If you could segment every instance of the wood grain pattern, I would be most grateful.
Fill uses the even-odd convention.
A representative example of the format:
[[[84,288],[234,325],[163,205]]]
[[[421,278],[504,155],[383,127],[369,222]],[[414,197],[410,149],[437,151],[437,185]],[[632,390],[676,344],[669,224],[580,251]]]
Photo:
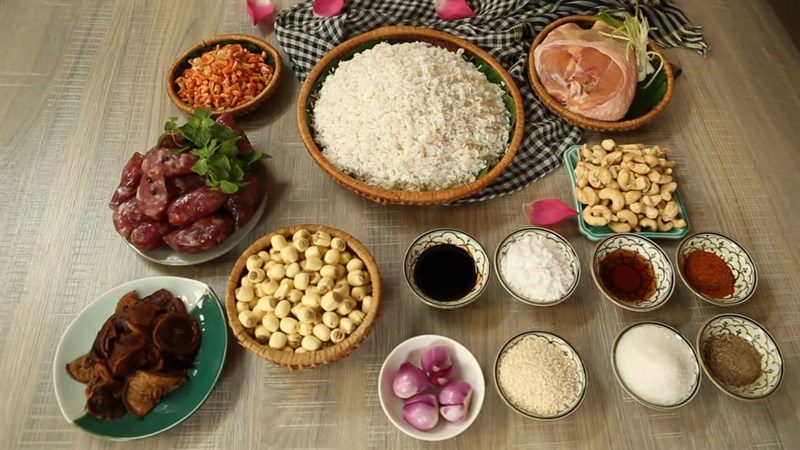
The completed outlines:
[[[3,0],[0,7],[0,281],[4,294],[0,307],[0,448],[402,448],[521,448],[800,448],[800,239],[800,89],[796,84],[800,55],[767,3],[748,0],[678,1],[691,20],[703,25],[712,50],[707,59],[685,50],[666,50],[670,61],[685,69],[669,106],[651,125],[614,137],[620,141],[655,143],[672,148],[679,165],[678,175],[694,230],[716,230],[731,236],[748,249],[758,265],[760,282],[755,298],[732,310],[764,323],[781,347],[789,372],[778,393],[762,402],[744,403],[726,396],[705,379],[696,400],[681,409],[667,412],[648,410],[634,401],[614,381],[609,353],[614,337],[624,326],[639,320],[660,320],[677,328],[691,341],[706,319],[725,310],[695,299],[681,283],[666,307],[644,315],[625,311],[603,300],[587,276],[569,301],[551,308],[534,308],[513,300],[492,280],[484,298],[458,311],[438,311],[418,303],[403,281],[402,257],[410,240],[427,229],[444,226],[461,229],[476,237],[489,252],[510,232],[526,224],[519,205],[534,198],[570,198],[562,168],[515,195],[457,208],[381,206],[345,190],[317,168],[301,142],[293,109],[301,85],[286,72],[274,97],[243,123],[256,148],[270,152],[270,205],[252,235],[227,255],[196,267],[166,268],[139,259],[114,232],[106,204],[130,152],[152,146],[167,116],[179,113],[164,92],[163,81],[174,57],[202,38],[224,33],[263,34],[251,26],[242,0],[75,0]],[[222,377],[206,403],[186,422],[162,435],[136,443],[109,443],[74,429],[62,417],[53,395],[52,360],[59,337],[81,309],[100,294],[124,281],[152,275],[174,275],[202,279],[221,293],[238,254],[265,232],[298,223],[323,223],[349,232],[368,246],[380,268],[385,287],[382,310],[371,334],[352,355],[324,368],[290,373],[247,352],[233,342]],[[377,397],[377,374],[384,358],[400,341],[421,333],[440,333],[458,340],[475,354],[491,384],[491,363],[504,340],[529,328],[554,332],[568,340],[583,356],[589,379],[587,398],[577,413],[555,423],[536,423],[513,414],[488,385],[483,411],[468,432],[443,443],[417,443],[396,430],[383,415]],[[556,228],[576,247],[586,274],[593,245],[568,224]],[[673,255],[676,243],[664,242],[666,253]],[[603,136],[588,133],[587,140],[594,142]],[[276,1],[280,9],[293,1]]]

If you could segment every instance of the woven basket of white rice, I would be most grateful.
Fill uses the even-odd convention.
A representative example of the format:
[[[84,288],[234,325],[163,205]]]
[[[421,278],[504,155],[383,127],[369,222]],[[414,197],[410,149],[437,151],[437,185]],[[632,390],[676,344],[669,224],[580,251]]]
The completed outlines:
[[[493,181],[512,161],[522,139],[524,114],[521,95],[512,78],[495,59],[475,45],[446,33],[424,28],[398,26],[380,28],[345,41],[322,58],[307,77],[300,94],[297,112],[301,135],[310,154],[323,170],[346,188],[379,203],[429,205],[449,202],[472,195]]]

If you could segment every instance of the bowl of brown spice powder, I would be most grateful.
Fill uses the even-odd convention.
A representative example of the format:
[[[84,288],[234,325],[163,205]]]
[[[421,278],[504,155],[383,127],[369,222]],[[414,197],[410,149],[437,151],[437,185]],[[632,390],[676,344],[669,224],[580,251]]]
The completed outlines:
[[[753,296],[758,283],[758,275],[754,261],[745,249],[732,239],[714,232],[700,232],[687,237],[679,244],[676,254],[676,263],[678,274],[690,290],[704,301],[719,306],[733,306],[742,304]]]
[[[696,342],[697,349],[700,354],[701,365],[708,378],[723,392],[735,398],[743,400],[757,400],[765,398],[776,390],[782,381],[784,372],[783,361],[780,350],[772,337],[762,325],[745,316],[736,314],[723,314],[711,318],[699,331]]]

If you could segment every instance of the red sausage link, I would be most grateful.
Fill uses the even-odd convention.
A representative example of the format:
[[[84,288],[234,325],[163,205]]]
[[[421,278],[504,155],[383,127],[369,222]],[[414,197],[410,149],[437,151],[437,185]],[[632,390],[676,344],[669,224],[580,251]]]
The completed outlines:
[[[143,224],[152,222],[152,219],[148,217],[139,209],[137,199],[131,198],[119,205],[114,211],[112,215],[112,219],[116,230],[122,237],[129,237],[134,229]]]
[[[189,153],[174,154],[170,149],[164,148],[155,148],[148,151],[145,155],[142,164],[142,171],[146,174],[151,170],[157,167],[161,168],[164,178],[192,174],[192,168],[197,161],[197,157]]]
[[[236,230],[240,228],[253,216],[262,194],[258,178],[252,174],[247,174],[243,180],[249,183],[246,187],[231,195],[225,202],[225,207],[230,213],[233,218]]]
[[[130,236],[132,244],[138,248],[145,250],[149,250],[159,247],[164,242],[160,225],[156,223],[145,223],[137,227],[132,231]]]
[[[122,203],[135,196],[137,187],[139,183],[143,173],[142,169],[143,155],[136,151],[123,168],[122,175],[118,187],[114,193],[108,206],[113,210],[117,208]]]
[[[166,211],[169,199],[164,177],[163,172],[160,166],[156,166],[145,172],[137,190],[136,198],[139,208],[144,214],[153,219],[160,220]]]
[[[170,224],[177,226],[185,226],[211,214],[222,206],[228,195],[218,190],[203,186],[179,197],[170,204],[167,210],[167,216]]]
[[[168,245],[176,251],[186,253],[197,253],[208,249],[223,241],[231,232],[233,223],[232,219],[226,216],[219,215],[207,216],[193,223],[190,227],[172,232],[167,235],[165,239]]]

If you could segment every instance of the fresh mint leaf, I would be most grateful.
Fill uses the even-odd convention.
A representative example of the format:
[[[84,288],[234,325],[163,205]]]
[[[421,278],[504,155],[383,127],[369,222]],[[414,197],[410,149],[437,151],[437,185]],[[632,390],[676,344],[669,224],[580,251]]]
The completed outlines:
[[[193,171],[194,172],[200,175],[206,175],[208,172],[207,160],[203,158],[200,158],[195,164],[192,169]]]
[[[240,181],[242,180],[244,176],[244,172],[240,165],[238,164],[233,164],[229,170],[230,178],[235,181]]]
[[[220,153],[226,157],[230,159],[235,159],[237,155],[238,151],[236,144],[236,140],[235,138],[229,139],[221,141],[220,149]]]
[[[231,139],[239,139],[239,137],[234,130],[227,126],[216,123],[212,123],[214,124],[210,127],[211,131],[212,138],[214,138],[221,142]]]
[[[222,180],[219,187],[222,192],[228,194],[232,194],[238,191],[239,189],[239,185],[226,180]]]

